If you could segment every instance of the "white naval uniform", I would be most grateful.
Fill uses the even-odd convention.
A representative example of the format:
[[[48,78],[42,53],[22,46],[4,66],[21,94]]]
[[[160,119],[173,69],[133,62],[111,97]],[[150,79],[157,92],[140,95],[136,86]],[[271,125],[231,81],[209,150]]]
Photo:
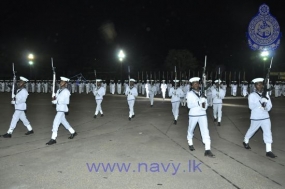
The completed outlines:
[[[194,130],[198,122],[203,142],[205,145],[205,150],[210,150],[211,141],[210,138],[208,127],[208,122],[207,117],[206,110],[208,106],[207,100],[205,100],[205,108],[201,107],[200,99],[200,92],[197,92],[193,90],[191,90],[191,91],[187,93],[187,105],[190,110],[189,111],[189,121],[187,138],[189,146],[194,144],[193,143]]]
[[[113,94],[115,93],[115,83],[110,83],[109,85],[110,89],[110,93]]]
[[[165,99],[165,95],[167,87],[167,84],[163,83],[162,82],[160,89],[161,87],[162,95],[163,99]]]
[[[235,96],[237,95],[237,85],[235,84],[233,84],[231,85],[232,89],[231,87],[232,91],[232,95]]]
[[[32,128],[29,121],[27,120],[26,116],[25,111],[27,108],[26,101],[28,97],[28,91],[24,88],[20,89],[18,89],[16,94],[15,97],[15,101],[10,102],[15,105],[15,111],[12,118],[9,129],[7,132],[7,133],[12,134],[13,131],[16,127],[17,123],[19,120],[20,119],[27,128],[29,132],[30,130],[31,132]]]
[[[264,142],[266,145],[266,152],[272,151],[271,149],[271,145],[273,141],[272,139],[271,124],[270,117],[268,111],[270,111],[272,107],[271,99],[270,98],[268,94],[266,95],[268,99],[268,100],[264,109],[261,104],[262,95],[256,92],[254,92],[249,95],[248,99],[249,107],[251,111],[251,117],[250,115],[251,122],[250,126],[244,138],[244,143],[249,143],[249,139],[254,135],[257,130],[261,127],[263,131],[263,138]]]
[[[120,94],[121,94],[122,83],[121,85],[121,83],[117,83],[117,93]]]
[[[222,99],[224,99],[226,93],[225,90],[223,90],[220,86],[219,92],[218,89],[219,88],[213,87],[212,90],[213,107],[213,113],[214,119],[218,119],[218,122],[221,122],[222,114],[222,103],[223,105]]]
[[[127,99],[129,107],[129,118],[132,118],[133,115],[135,115],[134,110],[135,99],[138,95],[137,87],[136,89],[135,87],[129,88],[129,86],[127,86],[125,94],[127,97]]]
[[[141,84],[142,94],[143,96],[145,93],[145,85],[147,84],[143,83]]]
[[[90,83],[89,82],[85,84],[86,89],[86,93],[87,95],[90,91]]]
[[[41,93],[41,83],[39,82],[37,82],[36,86],[37,84],[37,93]]]
[[[57,136],[58,129],[60,124],[61,124],[72,134],[76,133],[75,132],[74,130],[67,121],[65,117],[65,113],[69,111],[67,104],[68,105],[70,101],[70,91],[66,88],[62,88],[64,89],[58,89],[55,96],[57,100],[53,100],[52,103],[55,104],[56,104],[56,109],[57,113],[54,119],[53,124],[52,135],[51,139],[56,140]]]
[[[145,85],[146,97],[147,98],[149,98],[149,91],[148,87],[151,85],[147,82]]]
[[[97,115],[100,111],[101,116],[103,113],[102,109],[101,104],[103,100],[103,96],[105,95],[105,91],[104,87],[100,87],[98,88],[94,88],[93,93],[95,97],[96,103],[97,104],[96,109],[94,115]]]
[[[210,87],[206,90],[207,98],[208,106],[213,106],[213,102],[212,93],[213,88],[215,88],[215,86],[208,86]]]
[[[148,89],[149,93],[148,91],[151,107],[153,105],[154,97],[154,96],[157,91],[156,92],[157,88],[155,85],[150,85],[149,83]]]
[[[247,84],[243,84],[241,87],[242,92],[242,96],[246,97],[248,94],[248,85]]]
[[[169,91],[169,97],[171,97],[172,108],[172,112],[174,117],[174,120],[177,120],[179,115],[180,98],[184,96],[183,91],[182,92],[181,88],[174,89],[174,87],[171,87]]]

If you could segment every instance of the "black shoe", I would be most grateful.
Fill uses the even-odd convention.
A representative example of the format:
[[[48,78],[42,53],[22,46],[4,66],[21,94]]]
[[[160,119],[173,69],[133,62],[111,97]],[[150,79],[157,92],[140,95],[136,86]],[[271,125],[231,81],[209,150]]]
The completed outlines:
[[[103,115],[105,114],[101,114],[101,117],[105,116]]]
[[[206,150],[204,154],[204,156],[206,156],[214,158],[216,156],[213,154],[212,153],[210,150]]]
[[[131,117],[129,117],[129,121],[131,121]]]
[[[174,124],[176,125],[177,124],[177,120],[174,120]]]
[[[92,116],[95,118],[98,116],[96,115]]]
[[[214,119],[214,122],[217,122],[217,119]]]
[[[51,145],[56,143],[56,140],[50,139],[50,141],[45,144],[47,145]]]
[[[248,143],[243,142],[244,147],[247,149],[251,149],[251,148]]]
[[[70,137],[67,138],[69,139],[73,139],[77,134],[75,131],[73,134],[72,133]]]
[[[195,149],[193,145],[190,145],[189,147],[190,151],[194,151]]]
[[[132,115],[132,118],[136,117],[134,116],[136,115]]]
[[[4,138],[11,138],[12,136],[12,134],[7,133],[1,136]]]
[[[153,107],[153,105],[150,106]]]
[[[269,158],[273,158],[278,157],[270,151],[268,152],[266,152],[266,156],[271,157]]]
[[[29,135],[34,133],[32,129],[30,132],[29,130],[26,134],[25,132],[25,135]]]
[[[218,122],[218,126],[221,126],[221,124],[222,123]]]

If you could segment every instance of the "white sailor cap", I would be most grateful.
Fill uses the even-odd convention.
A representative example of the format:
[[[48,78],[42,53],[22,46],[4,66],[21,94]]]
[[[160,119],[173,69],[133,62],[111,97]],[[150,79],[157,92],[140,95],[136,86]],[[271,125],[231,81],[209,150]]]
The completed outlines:
[[[193,77],[188,81],[192,83],[195,82],[199,81],[198,82],[201,80],[200,79],[199,77]]]
[[[219,83],[223,82],[219,79],[215,80],[215,83]]]
[[[133,79],[130,79],[130,82],[135,82],[137,80]]]
[[[27,78],[20,76],[20,80],[25,81],[23,82],[28,82],[29,80]]]
[[[252,80],[253,83],[262,82],[264,81],[264,78],[256,78]]]
[[[179,80],[173,80],[173,82],[179,82]]]
[[[96,82],[101,82],[103,80],[101,79],[96,79]]]
[[[164,81],[166,80],[161,80]]]
[[[69,79],[65,77],[61,76],[60,79],[60,80],[68,82],[70,79]]]

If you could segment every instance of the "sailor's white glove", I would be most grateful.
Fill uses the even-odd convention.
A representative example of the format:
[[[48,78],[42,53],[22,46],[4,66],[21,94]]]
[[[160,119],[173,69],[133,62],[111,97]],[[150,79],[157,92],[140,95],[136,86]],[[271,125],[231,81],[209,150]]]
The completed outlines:
[[[262,98],[261,101],[262,104],[265,103],[269,102],[268,101],[266,98]]]
[[[11,100],[11,104],[15,104],[15,103],[14,99],[12,102]]]
[[[52,104],[57,104],[57,100],[52,100]]]
[[[202,97],[199,99],[199,103],[205,103],[206,102],[206,98]]]
[[[202,110],[206,110],[206,98],[202,97],[199,99],[199,105]],[[203,108],[203,106],[204,106],[204,107]]]

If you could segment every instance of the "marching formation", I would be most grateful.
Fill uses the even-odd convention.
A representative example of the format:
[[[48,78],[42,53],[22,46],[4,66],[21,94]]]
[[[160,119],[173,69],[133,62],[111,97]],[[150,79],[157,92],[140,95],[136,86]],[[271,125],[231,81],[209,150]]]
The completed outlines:
[[[128,120],[131,121],[135,116],[135,111],[134,107],[136,98],[139,94],[145,95],[150,101],[150,107],[154,106],[154,95],[161,94],[161,99],[165,100],[167,93],[172,105],[173,124],[177,124],[179,113],[179,105],[188,107],[189,113],[188,112],[189,119],[187,135],[187,139],[190,151],[195,151],[193,140],[195,127],[198,125],[200,129],[202,140],[205,146],[205,151],[204,155],[210,157],[216,157],[211,151],[211,144],[210,133],[208,127],[207,111],[208,107],[213,107],[213,112],[214,122],[217,122],[217,126],[221,126],[222,116],[222,110],[223,100],[226,95],[226,85],[218,77],[213,84],[211,80],[207,81],[205,75],[206,61],[202,77],[193,77],[186,81],[181,81],[177,79],[175,73],[175,79],[167,84],[163,79],[161,85],[158,81],[148,80],[144,83],[131,78],[125,81],[124,85],[119,84],[120,87],[111,80],[110,86],[110,94],[115,94],[116,84],[117,86],[117,94],[123,93],[126,97],[129,108],[129,113]],[[270,117],[268,111],[272,109],[272,104],[270,98],[272,87],[269,80],[269,72],[266,79],[258,78],[252,80],[254,88],[249,94],[248,99],[249,108],[251,112],[250,118],[251,122],[250,126],[243,140],[243,144],[246,149],[251,149],[249,145],[249,140],[257,131],[261,127],[263,131],[264,142],[266,145],[266,156],[273,158],[277,157],[272,151],[272,138]],[[74,84],[67,77],[60,77],[60,81],[58,86],[58,90],[55,93],[56,81],[55,69],[52,64],[53,72],[53,79],[51,88],[52,98],[51,103],[56,105],[56,114],[53,122],[51,139],[45,145],[52,145],[56,143],[57,134],[60,123],[71,133],[69,139],[72,139],[78,134],[72,127],[66,119],[65,114],[69,111],[68,106],[70,102],[70,96],[75,90],[67,86]],[[29,94],[26,86],[29,80],[21,75],[16,91],[16,77],[13,67],[14,78],[11,84],[12,98],[11,104],[15,105],[15,111],[13,115],[9,129],[2,137],[7,138],[11,138],[18,121],[21,120],[28,130],[26,135],[34,134],[33,129],[25,114],[26,107],[26,101]],[[91,87],[87,89],[93,93],[96,103],[96,108],[93,116],[95,120],[100,112],[101,117],[104,117],[102,106],[103,98],[106,93],[107,87],[102,79],[96,78]],[[242,85],[241,95],[245,97],[248,95],[247,87],[242,87],[248,85],[244,82]],[[231,94],[236,97],[237,90],[232,86]]]

